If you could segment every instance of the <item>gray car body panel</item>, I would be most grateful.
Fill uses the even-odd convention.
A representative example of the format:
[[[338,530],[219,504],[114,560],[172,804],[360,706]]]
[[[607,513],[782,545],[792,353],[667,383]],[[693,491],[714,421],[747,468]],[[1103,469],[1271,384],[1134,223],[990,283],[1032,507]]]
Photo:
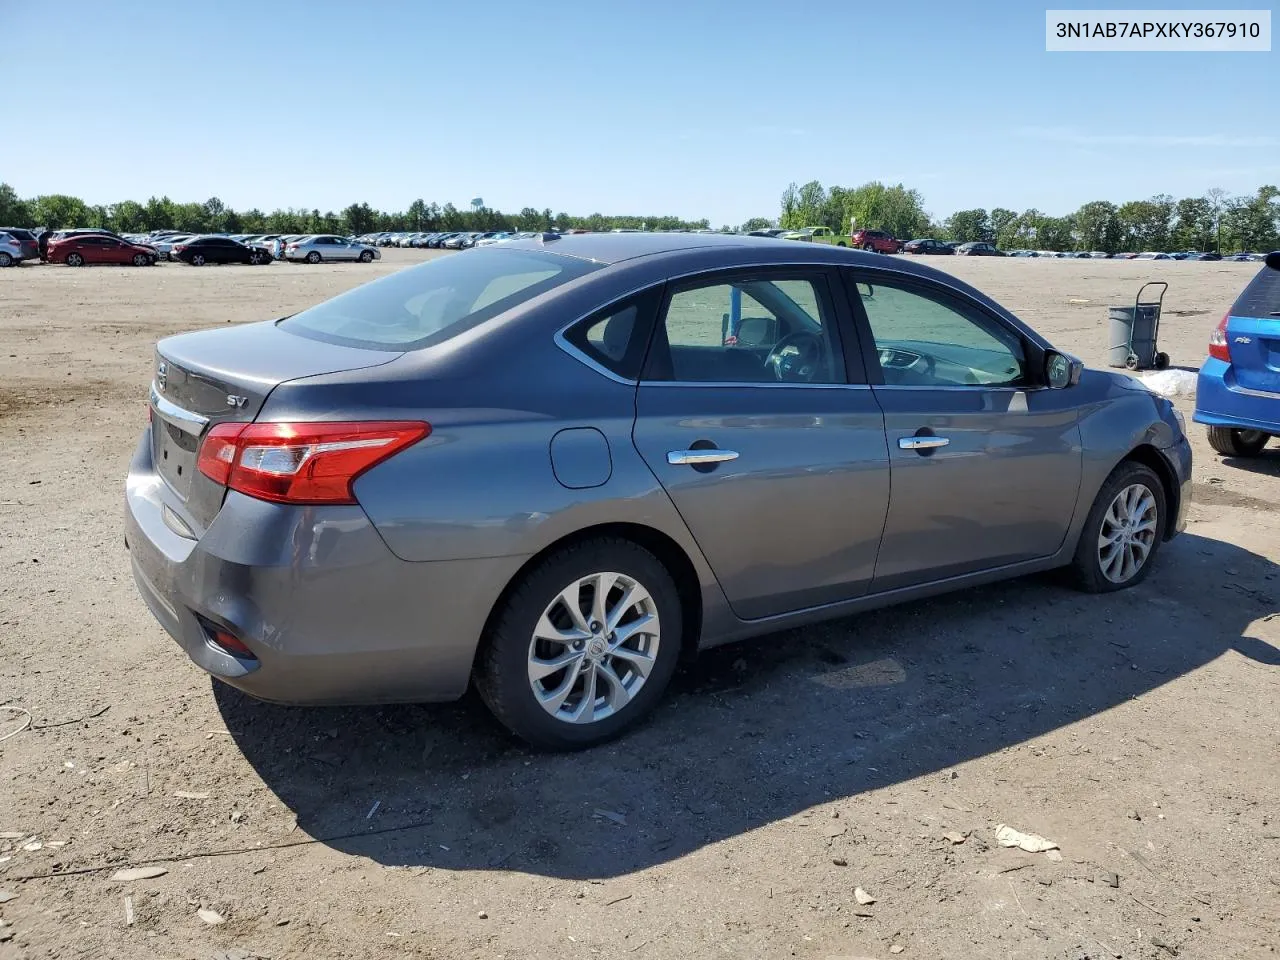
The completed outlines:
[[[352,349],[349,368],[331,345],[277,330],[298,352],[274,374],[245,367],[264,389],[258,420],[413,419],[431,423],[431,436],[363,474],[354,485],[359,507],[291,507],[229,494],[201,537],[183,537],[164,521],[165,510],[183,507],[157,473],[145,436],[127,481],[126,528],[140,589],[155,614],[201,667],[263,699],[318,703],[450,699],[465,690],[484,625],[502,593],[533,558],[571,537],[644,528],[687,557],[701,602],[696,643],[705,646],[1068,563],[1098,489],[1119,462],[1140,446],[1155,451],[1171,480],[1178,530],[1185,518],[1191,451],[1167,403],[1124,375],[1088,371],[1068,390],[1005,391],[981,410],[952,458],[906,459],[887,438],[912,426],[908,391],[873,386],[770,386],[735,399],[733,389],[629,382],[583,359],[560,336],[567,326],[631,295],[679,277],[732,268],[820,265],[922,278],[973,300],[1043,349],[1049,345],[1004,309],[961,281],[920,264],[824,246],[754,238],[625,234],[514,241],[458,255],[503,257],[505,249],[535,249],[609,264],[436,345],[398,355]],[[718,428],[717,445],[739,449],[752,475],[702,474],[664,462],[668,442]],[[165,341],[170,356],[197,359],[207,346],[234,368],[235,336],[265,336],[242,328]],[[262,653],[252,671],[209,644],[194,613],[229,627]],[[938,549],[945,532],[962,541],[986,541],[978,556],[957,552],[941,570],[910,569],[904,558]],[[893,469],[919,502],[893,506]],[[936,427],[960,429],[967,412],[952,409]],[[1003,469],[1016,478],[975,506]],[[974,513],[998,519],[1001,506],[1007,519],[978,526],[959,524]],[[1020,401],[1039,421],[1034,433],[1020,426]],[[1009,443],[994,453],[983,433]],[[880,553],[897,566],[878,568]]]

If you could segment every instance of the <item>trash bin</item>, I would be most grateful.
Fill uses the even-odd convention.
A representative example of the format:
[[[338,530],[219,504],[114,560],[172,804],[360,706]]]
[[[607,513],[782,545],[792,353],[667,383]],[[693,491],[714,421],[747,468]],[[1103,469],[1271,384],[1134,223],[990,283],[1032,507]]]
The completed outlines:
[[[1141,295],[1147,286],[1160,285],[1167,290],[1167,284],[1158,282],[1141,287],[1133,305],[1118,306],[1114,305],[1109,306],[1109,365],[1117,368],[1140,369],[1164,369],[1168,364],[1168,356],[1157,351],[1157,344],[1163,289],[1159,300],[1154,302],[1141,302]]]

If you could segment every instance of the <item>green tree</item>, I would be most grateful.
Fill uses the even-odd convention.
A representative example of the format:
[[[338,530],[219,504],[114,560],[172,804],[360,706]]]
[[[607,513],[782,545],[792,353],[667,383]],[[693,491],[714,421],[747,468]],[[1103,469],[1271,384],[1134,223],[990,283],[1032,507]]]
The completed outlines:
[[[138,202],[130,200],[112,205],[108,211],[108,220],[116,231],[123,233],[136,233],[145,231],[147,227],[146,209]]]
[[[979,241],[989,242],[995,237],[987,210],[980,208],[956,211],[944,223],[945,231],[950,235],[950,239],[961,243]]]
[[[1108,201],[1095,201],[1084,204],[1075,214],[1075,234],[1078,249],[1114,253],[1121,249],[1122,229],[1118,219],[1116,206]]]
[[[408,228],[416,230],[426,230],[426,203],[420,198],[413,201],[410,205],[406,213]],[[377,227],[372,227],[369,229],[374,229]]]
[[[350,235],[360,235],[370,232],[375,229],[377,216],[375,211],[366,203],[348,205],[341,214],[341,230]]]
[[[755,217],[747,220],[738,228],[740,232],[747,233],[757,230],[769,229],[773,227],[773,221],[767,218],[761,217]]]
[[[18,197],[15,190],[9,184],[0,182],[0,225],[6,226],[23,227],[40,226],[33,222],[31,209],[29,204]]]
[[[877,180],[847,192],[845,206],[846,230],[851,223],[855,229],[872,229],[883,230],[901,239],[919,237],[928,230],[930,220],[923,208],[922,199],[918,191],[906,188],[903,184],[887,186]]]
[[[993,241],[1000,248],[1013,248],[1016,244],[1016,231],[1018,219],[1018,215],[1015,211],[1005,208],[996,207],[991,210],[989,218],[990,228],[992,232]]]

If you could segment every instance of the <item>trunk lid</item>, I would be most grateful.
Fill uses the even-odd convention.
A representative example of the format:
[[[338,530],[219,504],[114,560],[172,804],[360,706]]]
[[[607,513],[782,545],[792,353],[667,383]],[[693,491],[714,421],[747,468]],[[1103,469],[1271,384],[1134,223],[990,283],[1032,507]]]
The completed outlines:
[[[1280,393],[1280,271],[1264,267],[1245,289],[1233,305],[1228,318],[1226,336],[1234,374],[1238,386],[1251,390]]]
[[[402,354],[338,345],[292,335],[272,321],[180,335],[160,341],[156,346],[150,395],[152,458],[158,473],[182,505],[174,509],[196,537],[201,535],[221,507],[226,489],[198,472],[196,464],[200,443],[208,429],[219,422],[253,422],[274,387],[289,380],[382,365]]]

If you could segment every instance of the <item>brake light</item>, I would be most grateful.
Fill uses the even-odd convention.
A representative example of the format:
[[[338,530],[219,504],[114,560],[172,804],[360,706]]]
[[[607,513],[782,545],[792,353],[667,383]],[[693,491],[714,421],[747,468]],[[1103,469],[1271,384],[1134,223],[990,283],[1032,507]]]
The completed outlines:
[[[1229,363],[1231,360],[1227,338],[1227,326],[1229,314],[1225,314],[1211,334],[1209,340],[1209,356]]]
[[[201,446],[196,464],[201,473],[223,486],[259,499],[282,503],[313,504],[355,504],[352,484],[361,474],[430,434],[430,425],[423,422],[368,421],[360,422],[278,423],[222,423],[211,428]]]

